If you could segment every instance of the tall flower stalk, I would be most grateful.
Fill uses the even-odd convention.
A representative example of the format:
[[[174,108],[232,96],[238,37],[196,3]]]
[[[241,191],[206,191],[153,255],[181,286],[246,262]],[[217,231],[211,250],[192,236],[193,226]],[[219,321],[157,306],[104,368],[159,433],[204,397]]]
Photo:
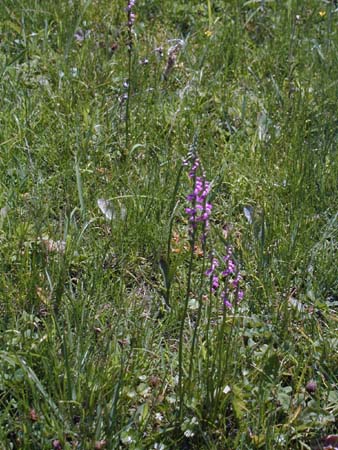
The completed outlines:
[[[208,360],[208,374],[210,369],[210,381],[208,375],[208,389],[213,397],[215,390],[210,391],[209,386],[214,386],[214,378],[216,374],[218,391],[223,380],[223,376],[228,364],[228,351],[224,360],[224,348],[222,344],[226,330],[226,323],[227,311],[235,309],[236,305],[241,301],[244,295],[242,287],[242,278],[233,255],[232,246],[226,246],[223,256],[218,256],[207,240],[210,226],[209,222],[212,210],[212,205],[209,199],[211,188],[211,183],[207,181],[205,173],[195,152],[183,164],[189,167],[188,175],[192,185],[192,190],[186,197],[187,205],[185,210],[188,220],[188,231],[190,250],[185,299],[182,308],[180,320],[178,359],[179,363],[179,377],[178,381],[179,403],[179,414],[180,422],[183,418],[184,410],[185,393],[189,391],[189,383],[193,381],[194,358],[198,337],[198,331],[201,319],[205,295],[207,291],[207,281],[209,281],[209,302],[206,340]],[[190,346],[189,363],[186,379],[184,381],[184,332],[190,297],[193,290],[197,292],[198,308],[194,323],[194,329]],[[216,306],[218,316],[219,309],[222,308],[222,321],[217,324],[217,339],[220,343],[216,347],[216,353],[209,346],[209,328],[211,323],[212,303]],[[197,285],[194,290],[192,284],[193,272],[196,266],[195,262],[197,245],[202,246],[202,260],[199,266],[200,274]],[[211,367],[209,365],[209,356],[213,353]]]
[[[232,314],[232,321],[229,329],[227,325],[228,312],[232,313],[243,298],[244,294],[242,287],[242,277],[233,255],[233,251],[231,246],[226,246],[224,255],[218,258],[211,254],[209,267],[204,274],[209,280],[209,296],[210,304],[208,314],[208,319],[206,339],[207,366],[208,370],[207,375],[207,398],[216,401],[222,390],[222,385],[228,371],[229,358],[231,357],[232,335],[234,328],[235,318],[235,314]],[[211,321],[211,304],[214,302],[217,306],[217,311],[222,311],[222,320],[217,322],[216,344],[214,341],[213,347],[215,351],[211,348],[209,336],[209,329]],[[227,336],[226,342],[223,341],[226,334]]]
[[[133,42],[133,28],[136,16],[133,9],[137,0],[127,0],[127,5],[126,9],[127,17],[127,38],[128,60],[128,72],[127,91],[126,106],[125,129],[125,151],[127,151],[129,147],[130,135],[130,101],[132,86],[132,81],[131,83],[132,75],[132,64]]]
[[[225,248],[226,251],[220,262],[214,255],[211,259],[210,266],[204,274],[210,279],[210,290],[213,295],[218,295],[226,308],[231,309],[242,300],[244,296],[244,292],[241,286],[242,276],[238,269],[235,261],[233,255],[232,247],[229,246]]]
[[[184,327],[188,309],[189,299],[191,291],[191,284],[196,244],[198,239],[201,241],[204,256],[205,254],[207,234],[209,228],[209,218],[212,210],[212,206],[208,201],[208,196],[210,192],[211,186],[207,180],[204,172],[201,167],[200,160],[194,153],[190,160],[184,162],[184,165],[191,165],[189,172],[189,177],[193,185],[193,190],[186,198],[188,205],[185,210],[188,217],[190,252],[189,265],[187,277],[187,286],[185,299],[181,318],[179,338],[179,378],[178,382],[179,390],[179,413],[181,420],[183,416],[184,394],[183,371],[183,343]],[[201,311],[202,298],[200,298],[198,317],[193,336],[190,356],[189,379],[191,375],[194,350],[195,346],[197,329]],[[198,291],[202,292],[202,285]],[[201,279],[203,281],[203,272]]]

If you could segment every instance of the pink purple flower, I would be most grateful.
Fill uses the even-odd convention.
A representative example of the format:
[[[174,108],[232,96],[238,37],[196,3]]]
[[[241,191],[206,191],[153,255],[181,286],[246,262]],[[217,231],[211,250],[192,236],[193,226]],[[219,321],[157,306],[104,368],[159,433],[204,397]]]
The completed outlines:
[[[243,278],[238,269],[235,260],[233,259],[231,247],[227,247],[225,256],[221,259],[222,263],[222,267],[220,269],[220,262],[216,257],[212,256],[211,258],[210,267],[206,270],[205,275],[210,278],[211,286],[211,292],[216,295],[220,291],[220,297],[224,305],[229,309],[233,308],[233,303],[239,303],[244,297],[244,292],[241,288],[241,283]]]
[[[206,233],[209,227],[209,219],[212,209],[212,204],[207,202],[207,198],[210,192],[211,188],[210,182],[207,181],[203,170],[201,177],[197,175],[200,166],[200,162],[198,158],[194,157],[192,165],[189,171],[189,178],[193,180],[194,185],[193,190],[186,198],[191,205],[184,210],[188,216],[191,229],[191,233],[196,230],[199,223],[202,224],[203,231],[201,238],[202,242],[205,242],[206,237]],[[187,165],[187,161],[183,164]]]
[[[135,5],[136,1],[137,0],[128,0],[127,6],[126,8],[128,19],[128,27],[131,28],[135,21],[136,16],[133,12],[132,10]]]

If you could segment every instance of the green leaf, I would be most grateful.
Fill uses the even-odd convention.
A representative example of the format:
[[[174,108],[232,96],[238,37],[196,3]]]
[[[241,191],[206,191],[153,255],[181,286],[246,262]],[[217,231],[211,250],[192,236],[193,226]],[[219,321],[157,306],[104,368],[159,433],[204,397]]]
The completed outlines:
[[[233,394],[231,402],[232,402],[233,409],[237,419],[242,419],[244,414],[247,410],[244,399],[244,394],[240,387],[236,385],[234,385],[233,387],[232,385],[232,390]]]

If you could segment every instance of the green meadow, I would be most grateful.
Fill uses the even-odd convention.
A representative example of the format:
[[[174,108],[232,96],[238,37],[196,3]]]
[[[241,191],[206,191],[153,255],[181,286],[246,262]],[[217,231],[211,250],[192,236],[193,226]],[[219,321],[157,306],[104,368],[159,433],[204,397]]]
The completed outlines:
[[[338,106],[338,4],[329,0],[1,0],[0,15],[0,450],[108,450],[119,449],[332,450],[338,448]]]

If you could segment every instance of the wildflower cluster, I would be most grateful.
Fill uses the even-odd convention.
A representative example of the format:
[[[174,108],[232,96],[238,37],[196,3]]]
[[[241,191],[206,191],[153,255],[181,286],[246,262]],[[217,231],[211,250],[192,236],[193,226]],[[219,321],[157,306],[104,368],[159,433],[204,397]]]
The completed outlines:
[[[127,6],[126,8],[128,20],[128,26],[130,29],[133,25],[134,24],[136,15],[133,12],[133,8],[135,4],[136,0],[128,0]]]
[[[193,192],[189,194],[186,198],[191,205],[185,209],[186,214],[188,215],[190,227],[190,235],[193,236],[199,223],[202,224],[202,228],[203,230],[201,238],[202,243],[205,243],[207,230],[209,229],[209,219],[212,209],[212,204],[207,202],[207,198],[211,188],[210,184],[206,179],[204,171],[202,172],[202,176],[198,176],[197,173],[200,166],[200,162],[198,158],[194,158],[192,167],[189,172],[189,178],[193,180],[194,185]]]
[[[129,53],[130,55],[132,50],[133,44],[133,27],[135,20],[136,16],[134,12],[133,11],[133,7],[135,6],[136,0],[127,0],[127,5],[126,9],[127,15],[127,20],[128,40],[127,45]]]
[[[222,287],[220,297],[226,307],[229,308],[233,308],[233,302],[238,303],[244,298],[244,292],[241,288],[240,284],[242,280],[242,276],[237,267],[232,255],[232,248],[227,246],[225,256],[222,257],[222,270],[219,269],[220,263],[216,257],[212,256],[210,267],[206,270],[205,275],[210,278],[211,286],[211,290],[213,294],[217,294],[221,285]]]
[[[129,105],[132,89],[132,67],[133,33],[133,27],[135,20],[136,16],[133,10],[134,5],[135,7],[136,0],[127,0],[126,13],[127,11],[127,39],[128,61],[128,79],[126,82],[124,87],[127,89],[127,93],[124,94],[121,98],[121,103],[125,101],[126,103],[125,126],[125,148],[128,149],[129,147],[130,131],[130,105]],[[122,156],[125,157],[125,152],[123,152]]]
[[[189,234],[193,245],[197,236],[196,232],[200,223],[202,227],[202,233],[200,238],[203,245],[203,252],[205,252],[206,237],[210,226],[209,221],[212,209],[212,204],[208,202],[208,198],[211,188],[210,182],[206,180],[205,172],[202,170],[199,158],[194,155],[192,159],[192,165],[189,171],[189,177],[193,182],[193,190],[186,198],[190,205],[185,210],[189,220]],[[205,271],[205,275],[210,279],[211,292],[215,295],[219,295],[224,305],[228,308],[232,308],[234,304],[238,304],[243,299],[244,293],[241,287],[242,276],[239,271],[233,256],[231,247],[226,247],[226,253],[221,259],[217,259],[213,254],[210,261],[210,267]],[[183,165],[189,165],[186,160]],[[197,175],[200,171],[201,175]]]

